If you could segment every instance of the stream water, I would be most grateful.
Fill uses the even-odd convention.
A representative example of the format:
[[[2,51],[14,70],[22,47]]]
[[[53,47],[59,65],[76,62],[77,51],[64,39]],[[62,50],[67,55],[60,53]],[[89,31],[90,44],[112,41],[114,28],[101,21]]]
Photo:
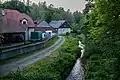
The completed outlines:
[[[84,49],[85,46],[79,41],[79,46],[82,50],[81,51],[81,56],[76,62],[76,63],[71,72],[67,78],[66,80],[84,80],[84,70],[82,66],[81,59],[83,56],[85,50]]]
[[[82,67],[82,64],[80,59],[78,59],[74,67],[73,68],[73,69],[70,74],[66,80],[84,80],[84,71]]]

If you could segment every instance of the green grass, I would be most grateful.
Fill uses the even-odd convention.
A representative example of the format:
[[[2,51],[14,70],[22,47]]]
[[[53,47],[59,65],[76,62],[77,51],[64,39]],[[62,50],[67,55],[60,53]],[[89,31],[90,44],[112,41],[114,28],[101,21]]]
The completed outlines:
[[[31,65],[27,67],[22,71],[19,70],[1,79],[6,80],[65,80],[66,78],[69,74],[72,68],[78,57],[80,57],[80,51],[78,47],[78,40],[75,38],[68,36],[69,37],[65,37],[65,41],[66,40],[62,46],[57,50],[51,54],[51,55],[44,59],[37,62],[36,64],[32,65]]]
[[[0,60],[0,65],[1,65],[13,62],[21,59],[22,58],[24,58],[34,54],[38,52],[43,49],[47,48],[53,45],[59,38],[60,37],[56,37],[46,43],[44,46],[44,48],[37,50],[29,52],[30,53],[22,54],[18,55],[5,60]]]

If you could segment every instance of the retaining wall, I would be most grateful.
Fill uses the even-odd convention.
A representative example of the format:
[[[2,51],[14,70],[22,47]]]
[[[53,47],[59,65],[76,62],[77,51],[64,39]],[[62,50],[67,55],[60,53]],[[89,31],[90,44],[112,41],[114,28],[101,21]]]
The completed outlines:
[[[51,40],[55,38],[57,36],[53,36],[53,37],[47,40],[42,42],[38,42],[33,44],[22,46],[23,47],[14,48],[6,50],[0,52],[0,60],[2,60],[10,58],[16,56],[20,54],[24,54],[32,51],[44,48],[47,43]]]

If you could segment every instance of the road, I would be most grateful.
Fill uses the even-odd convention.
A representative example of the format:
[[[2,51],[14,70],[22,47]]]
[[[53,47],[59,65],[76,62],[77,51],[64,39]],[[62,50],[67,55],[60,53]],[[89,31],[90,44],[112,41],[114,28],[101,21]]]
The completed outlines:
[[[19,69],[18,68],[22,69],[31,64],[33,64],[39,60],[41,60],[48,56],[57,49],[63,44],[65,40],[64,37],[60,36],[58,41],[50,47],[49,47],[34,54],[23,59],[13,62],[9,63],[10,64],[0,65],[0,70],[1,68],[0,72],[0,76],[4,76],[15,70]]]

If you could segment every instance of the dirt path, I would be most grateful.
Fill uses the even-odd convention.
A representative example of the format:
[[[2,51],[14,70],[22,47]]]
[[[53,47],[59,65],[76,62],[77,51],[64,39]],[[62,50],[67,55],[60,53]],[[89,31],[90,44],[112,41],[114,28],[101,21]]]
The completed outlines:
[[[37,61],[43,59],[48,56],[57,49],[63,44],[65,40],[64,37],[60,37],[58,41],[53,45],[50,47],[43,50],[39,52],[37,52],[37,53],[25,58],[11,63],[3,65],[0,65],[0,76],[4,76],[8,74],[10,72],[18,69],[19,67],[21,69],[26,67],[27,66],[31,64],[33,64]]]

